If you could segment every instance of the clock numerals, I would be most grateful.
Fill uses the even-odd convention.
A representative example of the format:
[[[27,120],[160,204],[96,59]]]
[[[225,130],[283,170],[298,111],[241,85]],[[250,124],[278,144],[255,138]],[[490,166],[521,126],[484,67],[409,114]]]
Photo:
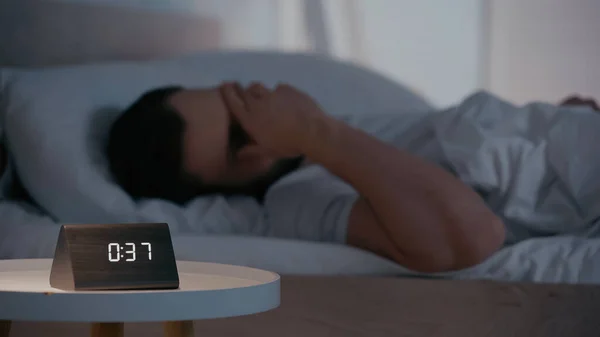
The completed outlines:
[[[148,248],[148,259],[151,260],[152,260],[152,257],[151,244],[147,242],[144,242],[140,244],[143,246],[147,246]]]
[[[120,262],[122,258],[126,258],[123,260],[126,262],[133,262],[137,260],[136,245],[135,243],[125,243],[126,248],[130,248],[130,250],[126,250],[122,255],[121,250],[122,248],[120,244],[116,243],[108,243],[108,258],[109,262]],[[142,242],[141,245],[148,247],[148,260],[151,261],[152,259],[152,253],[151,244],[147,242]]]
[[[131,248],[131,250],[125,252],[125,254],[130,254],[131,256],[130,258],[126,258],[126,260],[124,261],[131,262],[132,262],[136,260],[136,253],[135,249],[136,247],[134,243],[127,243],[124,245],[132,247]]]
[[[119,262],[120,260],[120,245],[116,243],[109,243],[108,246],[108,260],[111,262]]]

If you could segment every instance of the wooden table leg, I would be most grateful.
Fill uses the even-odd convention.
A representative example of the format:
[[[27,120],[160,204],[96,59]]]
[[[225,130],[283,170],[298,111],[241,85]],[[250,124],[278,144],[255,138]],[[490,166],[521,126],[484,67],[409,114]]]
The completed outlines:
[[[92,323],[90,333],[91,331],[91,337],[124,337],[124,323]]]
[[[193,321],[172,321],[168,322],[164,322],[164,337],[194,337],[194,330]]]
[[[8,321],[0,320],[0,337],[9,337],[11,328],[11,321]]]

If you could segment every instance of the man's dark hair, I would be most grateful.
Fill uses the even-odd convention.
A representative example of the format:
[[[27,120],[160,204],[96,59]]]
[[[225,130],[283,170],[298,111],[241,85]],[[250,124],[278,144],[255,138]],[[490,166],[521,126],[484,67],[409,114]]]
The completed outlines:
[[[129,194],[134,198],[159,198],[169,200],[181,204],[187,202],[195,196],[195,188],[192,180],[187,177],[183,168],[183,136],[185,129],[185,121],[168,103],[169,97],[184,88],[177,86],[169,86],[151,90],[144,94],[121,114],[111,127],[106,150],[110,169],[117,183]]]

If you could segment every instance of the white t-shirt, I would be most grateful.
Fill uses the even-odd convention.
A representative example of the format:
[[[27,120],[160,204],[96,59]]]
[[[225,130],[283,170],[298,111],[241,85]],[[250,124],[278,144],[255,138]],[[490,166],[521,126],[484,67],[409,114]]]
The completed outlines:
[[[350,212],[359,195],[351,186],[335,176],[319,165],[309,165],[283,178],[270,188],[266,195],[264,202],[264,209],[268,230],[266,235],[280,238],[345,243]]]

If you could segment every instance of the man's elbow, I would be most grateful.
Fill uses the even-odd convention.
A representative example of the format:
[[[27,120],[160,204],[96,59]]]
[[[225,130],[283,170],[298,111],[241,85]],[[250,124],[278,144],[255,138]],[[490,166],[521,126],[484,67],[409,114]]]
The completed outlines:
[[[430,273],[436,273],[456,271],[472,267],[480,264],[489,258],[503,246],[505,239],[505,227],[501,219],[495,216],[491,216],[486,219],[480,219],[476,225],[480,229],[484,229],[472,232],[462,233],[449,240],[447,242],[424,253],[418,257],[414,256],[412,261],[407,261],[407,267],[419,272]]]
[[[494,215],[484,220],[479,221],[479,225],[487,229],[478,231],[460,241],[454,248],[455,256],[451,270],[458,270],[468,268],[480,264],[485,261],[503,247],[505,240],[506,232],[503,220]]]

